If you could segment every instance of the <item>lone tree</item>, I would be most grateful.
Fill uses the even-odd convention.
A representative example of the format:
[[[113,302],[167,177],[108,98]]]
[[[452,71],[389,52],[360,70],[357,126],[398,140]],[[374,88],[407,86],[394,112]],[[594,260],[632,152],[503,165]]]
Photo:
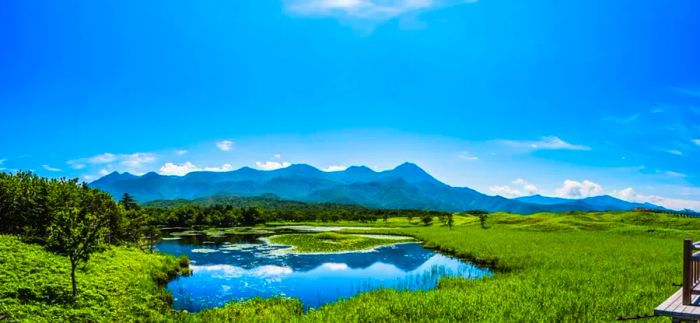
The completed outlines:
[[[84,184],[76,197],[75,192],[68,193],[66,197],[74,199],[69,206],[63,207],[53,212],[52,216],[53,220],[48,229],[48,237],[47,244],[50,249],[69,258],[71,267],[72,292],[74,299],[77,295],[77,287],[75,273],[77,266],[88,261],[92,253],[103,249],[105,237],[108,230],[110,220],[119,210],[109,195],[89,188]]]
[[[425,215],[421,218],[423,219],[421,219],[425,226],[427,226],[431,224],[433,220],[433,219],[432,215],[428,214]]]
[[[447,217],[447,221],[446,224],[447,224],[449,229],[451,230],[454,224],[453,214],[452,213],[448,213],[446,217]]]
[[[486,221],[488,218],[488,214],[486,213],[482,213],[478,214],[478,215],[481,226],[482,229],[486,229]]]
[[[119,202],[119,204],[123,206],[125,210],[138,210],[139,206],[135,199],[128,193],[124,193],[122,197]]]

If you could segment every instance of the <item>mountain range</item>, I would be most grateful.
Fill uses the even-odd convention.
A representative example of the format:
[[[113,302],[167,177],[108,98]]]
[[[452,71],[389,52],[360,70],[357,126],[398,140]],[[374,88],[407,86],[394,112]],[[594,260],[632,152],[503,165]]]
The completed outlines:
[[[151,172],[138,176],[128,173],[113,172],[89,184],[118,198],[124,193],[129,193],[141,202],[177,199],[193,199],[216,195],[249,197],[274,195],[282,199],[314,203],[329,203],[352,204],[376,208],[455,211],[480,210],[495,212],[499,211],[526,214],[541,212],[628,210],[638,208],[664,209],[656,205],[627,202],[607,195],[578,199],[565,199],[538,195],[509,199],[499,196],[490,196],[466,187],[453,187],[439,181],[413,163],[405,163],[393,169],[378,172],[364,166],[352,166],[343,171],[326,172],[305,164],[297,164],[281,169],[266,171],[244,167],[230,172],[194,172],[181,176],[168,176]]]

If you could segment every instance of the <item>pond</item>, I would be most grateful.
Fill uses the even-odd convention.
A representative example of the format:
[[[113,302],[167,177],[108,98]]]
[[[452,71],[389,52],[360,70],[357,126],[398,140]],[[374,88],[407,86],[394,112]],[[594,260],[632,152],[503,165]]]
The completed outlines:
[[[327,303],[350,297],[360,292],[381,288],[392,288],[402,290],[422,290],[436,288],[439,277],[448,276],[457,276],[469,279],[477,279],[491,274],[489,270],[427,249],[418,243],[404,243],[382,246],[369,251],[304,254],[289,252],[288,246],[270,244],[259,234],[237,234],[210,236],[194,234],[165,238],[157,244],[156,249],[161,252],[176,255],[188,255],[191,262],[192,276],[178,278],[167,285],[174,298],[173,308],[193,312],[213,307],[219,307],[232,300],[244,300],[258,296],[263,297],[285,296],[301,299],[305,309],[316,308]]]

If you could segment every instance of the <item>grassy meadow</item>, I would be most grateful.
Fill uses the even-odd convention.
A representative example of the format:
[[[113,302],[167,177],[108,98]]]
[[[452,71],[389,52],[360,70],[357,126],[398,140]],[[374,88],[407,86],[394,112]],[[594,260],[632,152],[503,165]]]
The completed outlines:
[[[653,213],[621,212],[613,213],[538,214],[529,216],[505,214],[490,214],[484,229],[476,216],[455,216],[455,225],[451,230],[436,217],[429,227],[419,223],[419,219],[391,218],[385,222],[380,220],[369,226],[382,227],[374,232],[415,236],[427,246],[493,268],[495,275],[481,280],[442,279],[435,290],[415,292],[387,290],[372,291],[304,313],[298,300],[281,298],[231,303],[224,307],[188,314],[169,310],[166,296],[151,274],[176,263],[173,258],[129,249],[116,248],[96,256],[80,274],[79,285],[82,292],[75,303],[57,303],[48,295],[63,295],[69,290],[68,265],[64,259],[45,252],[39,247],[22,243],[11,237],[0,237],[0,312],[9,312],[16,321],[55,321],[80,320],[110,321],[161,320],[193,322],[271,321],[488,321],[614,321],[617,317],[651,313],[655,307],[679,288],[672,284],[681,282],[681,240],[686,237],[700,238],[700,219]],[[328,223],[336,227],[347,223]]]
[[[14,236],[0,235],[0,313],[10,313],[10,321],[43,322],[70,321],[74,322],[139,320],[158,321],[170,318],[169,302],[170,297],[161,286],[186,268],[186,259],[180,260],[170,256],[146,253],[135,248],[116,247],[94,255],[84,268],[77,271],[78,288],[80,292],[74,301],[71,296],[70,265],[66,258],[44,250],[41,246],[24,243]]]

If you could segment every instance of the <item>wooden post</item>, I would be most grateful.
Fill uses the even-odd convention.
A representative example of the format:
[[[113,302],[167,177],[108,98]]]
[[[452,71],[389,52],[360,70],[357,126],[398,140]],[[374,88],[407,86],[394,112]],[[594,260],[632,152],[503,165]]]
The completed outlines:
[[[683,258],[683,289],[682,294],[683,300],[683,305],[690,305],[692,300],[692,292],[693,286],[692,279],[692,263],[691,259],[693,251],[693,244],[691,239],[684,239]]]

